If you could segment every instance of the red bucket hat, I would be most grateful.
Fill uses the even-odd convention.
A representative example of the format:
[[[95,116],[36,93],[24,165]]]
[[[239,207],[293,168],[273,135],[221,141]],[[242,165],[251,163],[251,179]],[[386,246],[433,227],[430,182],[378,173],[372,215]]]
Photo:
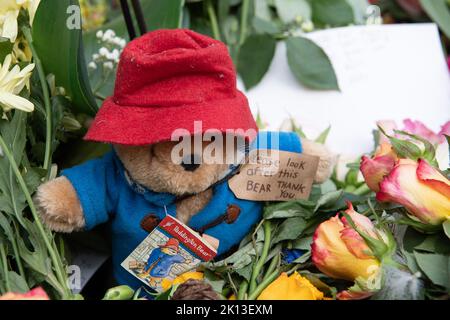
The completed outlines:
[[[148,33],[130,42],[122,53],[118,68],[113,96],[106,99],[96,116],[84,139],[93,141],[131,145],[144,145],[170,140],[174,129],[186,129],[189,134],[202,133],[209,129],[213,129],[225,132],[229,129],[257,130],[256,124],[250,111],[246,97],[236,87],[236,73],[226,46],[221,42],[187,29],[177,29],[173,30],[159,30]],[[194,131],[194,121],[201,121],[201,131]]]

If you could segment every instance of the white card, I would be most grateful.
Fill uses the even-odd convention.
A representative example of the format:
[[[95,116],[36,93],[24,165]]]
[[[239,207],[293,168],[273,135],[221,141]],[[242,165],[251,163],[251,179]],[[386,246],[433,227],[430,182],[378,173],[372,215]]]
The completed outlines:
[[[376,128],[375,121],[386,119],[396,120],[400,126],[403,119],[408,118],[422,121],[437,133],[441,125],[450,119],[450,77],[441,45],[436,24],[429,24],[405,24],[374,26],[358,26],[330,29],[311,33],[307,35],[322,47],[329,56],[337,74],[342,92],[310,90],[300,85],[291,72],[287,63],[285,43],[280,42],[269,70],[259,85],[247,92],[253,113],[259,109],[263,120],[269,123],[269,129],[277,130],[283,121],[291,115],[304,127],[306,133],[314,137],[331,124],[332,128],[327,143],[333,151],[346,154],[360,154],[373,149],[372,130]]]

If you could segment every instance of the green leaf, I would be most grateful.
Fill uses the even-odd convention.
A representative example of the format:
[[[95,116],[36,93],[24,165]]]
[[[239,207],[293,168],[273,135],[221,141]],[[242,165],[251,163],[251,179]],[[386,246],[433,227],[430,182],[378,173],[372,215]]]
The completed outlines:
[[[235,270],[236,273],[245,279],[245,280],[250,281],[252,272],[253,270],[253,265],[254,264],[250,263],[246,266]]]
[[[450,220],[447,220],[442,224],[444,232],[449,239],[450,239]]]
[[[24,278],[23,279],[20,275],[13,271],[8,271],[8,276],[10,280],[11,286],[11,291],[17,293],[25,293],[30,290]]]
[[[266,206],[263,213],[264,219],[288,218],[294,217],[298,217],[307,218],[311,217],[313,213],[311,209],[311,205],[308,205],[301,200],[297,200],[295,201],[281,202]]]
[[[327,138],[331,129],[331,125],[326,129],[316,138],[315,142],[322,143],[320,144],[325,144]]]
[[[239,52],[238,61],[238,71],[245,85],[246,89],[249,89],[255,86],[260,82],[264,75],[268,70],[275,52],[276,41],[272,36],[265,34],[255,34],[247,37]]]
[[[307,225],[305,219],[300,217],[292,217],[294,218],[289,218],[283,221],[276,230],[274,234],[273,243],[275,244],[281,241],[288,240],[292,240],[298,238],[305,229]]]
[[[7,213],[15,216],[22,225],[24,225],[22,214],[23,209],[26,207],[26,199],[17,182],[8,159],[4,156],[0,156],[0,209]],[[20,164],[24,153],[26,140],[26,132],[25,130],[27,114],[23,111],[15,110],[11,120],[0,120],[0,133],[5,142],[8,146],[12,153],[16,163]]]
[[[27,168],[27,170],[24,176],[24,179],[30,193],[34,193],[42,182],[43,182],[43,178],[45,177],[47,172],[44,169],[40,168]]]
[[[414,255],[420,268],[433,283],[440,286],[450,289],[450,257],[447,255],[434,254],[426,253],[422,253],[415,251]]]
[[[444,32],[447,37],[450,38],[450,11],[446,0],[419,0],[422,7],[433,20],[435,22],[439,25],[440,29]]]
[[[390,141],[395,151],[400,158],[408,158],[413,160],[417,160],[421,155],[422,153],[420,149],[417,145],[410,141],[398,139],[399,138],[389,137]]]
[[[420,155],[429,162],[432,163],[436,161],[435,158],[436,150],[433,144],[426,139],[420,136],[412,134],[408,132],[399,130],[394,130],[395,133],[399,134],[404,135],[422,143],[424,146],[424,150],[423,154]]]
[[[4,37],[0,37],[0,64],[2,64],[6,56],[11,53],[13,49],[13,45],[14,45],[9,39]]]
[[[226,266],[232,270],[238,270],[247,266],[253,262],[256,252],[252,242],[250,242],[228,257],[220,261],[207,263],[206,266],[211,269],[216,269],[214,268]],[[256,246],[257,251],[260,253],[262,249],[262,243],[257,243]]]
[[[220,293],[222,292],[223,287],[225,283],[225,281],[218,276],[213,272],[211,270],[205,269],[204,274],[204,276],[205,282],[209,283],[215,292]]]
[[[294,21],[299,18],[303,20],[311,20],[311,8],[309,4],[306,0],[276,0],[274,1],[277,11],[278,15],[284,23],[289,23]]]
[[[262,19],[266,21],[270,21],[272,18],[271,12],[269,7],[268,5],[268,1],[266,0],[257,0],[259,1],[254,1],[254,9],[255,17],[261,18]]]
[[[71,16],[66,12],[70,6],[77,6],[79,1],[73,0],[42,0],[39,6],[34,19],[32,31],[33,43],[38,54],[42,62],[44,69],[47,74],[51,73],[55,75],[56,84],[65,88],[66,92],[71,98],[75,111],[90,115],[94,115],[98,109],[96,102],[91,90],[88,78],[83,49],[81,29],[74,27],[69,27],[68,23],[70,19],[76,19],[76,16]]]
[[[314,207],[314,212],[316,212],[320,209],[321,210],[330,210],[330,209],[335,207],[336,202],[341,199],[344,194],[343,190],[336,190],[338,191],[333,191],[325,194],[320,197],[316,204],[315,209]]]
[[[143,0],[142,3],[142,8],[147,27],[147,31],[155,30],[160,29],[171,29],[180,28],[182,23],[182,17],[184,0]]]
[[[450,254],[450,243],[445,235],[441,233],[436,233],[438,234],[427,235],[424,240],[423,242],[413,248],[416,250],[419,251],[425,251],[430,253],[445,254]]]
[[[352,7],[348,4],[346,0],[311,0],[313,22],[320,25],[340,26],[344,26],[350,24],[354,22],[354,15]]]
[[[300,238],[294,241],[293,240],[292,247],[294,249],[307,250],[308,252],[311,248],[311,246],[313,239],[313,237],[311,236],[307,236],[309,237]]]
[[[289,67],[299,82],[310,88],[320,90],[339,90],[339,87],[334,69],[328,57],[322,48],[321,48],[312,41],[306,38],[298,37],[291,37],[286,40],[287,46],[287,55]]]
[[[281,31],[277,24],[271,21],[268,21],[255,16],[252,21],[253,28],[255,29],[256,33],[260,33],[275,34],[281,32]]]

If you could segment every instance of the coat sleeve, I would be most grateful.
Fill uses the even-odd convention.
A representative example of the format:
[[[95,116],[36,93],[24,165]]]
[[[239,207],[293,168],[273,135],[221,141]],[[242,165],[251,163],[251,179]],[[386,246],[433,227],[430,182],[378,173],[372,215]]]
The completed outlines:
[[[76,191],[82,207],[86,223],[85,229],[89,230],[96,226],[109,220],[114,211],[115,204],[117,200],[117,193],[115,183],[111,180],[115,179],[113,152],[110,152],[101,158],[88,161],[78,166],[68,169],[62,171],[61,175],[67,177]]]

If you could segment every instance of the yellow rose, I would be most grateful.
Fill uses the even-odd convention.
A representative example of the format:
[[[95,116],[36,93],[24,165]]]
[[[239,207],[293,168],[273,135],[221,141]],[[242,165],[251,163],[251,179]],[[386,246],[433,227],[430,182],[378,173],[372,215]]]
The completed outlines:
[[[323,293],[316,288],[309,280],[303,277],[296,272],[290,276],[285,273],[283,273],[264,290],[262,292],[258,298],[258,300],[321,300],[324,298]]]
[[[198,280],[202,280],[204,278],[204,274],[201,272],[186,272],[177,277],[173,280],[163,279],[161,285],[164,291],[168,290],[170,288],[175,285],[184,283],[185,282],[190,279]]]
[[[366,278],[371,275],[374,266],[378,267],[380,263],[372,254],[368,246],[359,234],[347,224],[346,219],[335,216],[320,224],[316,230],[313,237],[312,252],[312,260],[316,267],[325,274],[333,278],[342,279],[353,281],[359,277]],[[361,231],[365,232],[372,236],[376,237],[372,222],[366,217],[354,211],[351,203],[348,203],[349,207],[346,212]]]

